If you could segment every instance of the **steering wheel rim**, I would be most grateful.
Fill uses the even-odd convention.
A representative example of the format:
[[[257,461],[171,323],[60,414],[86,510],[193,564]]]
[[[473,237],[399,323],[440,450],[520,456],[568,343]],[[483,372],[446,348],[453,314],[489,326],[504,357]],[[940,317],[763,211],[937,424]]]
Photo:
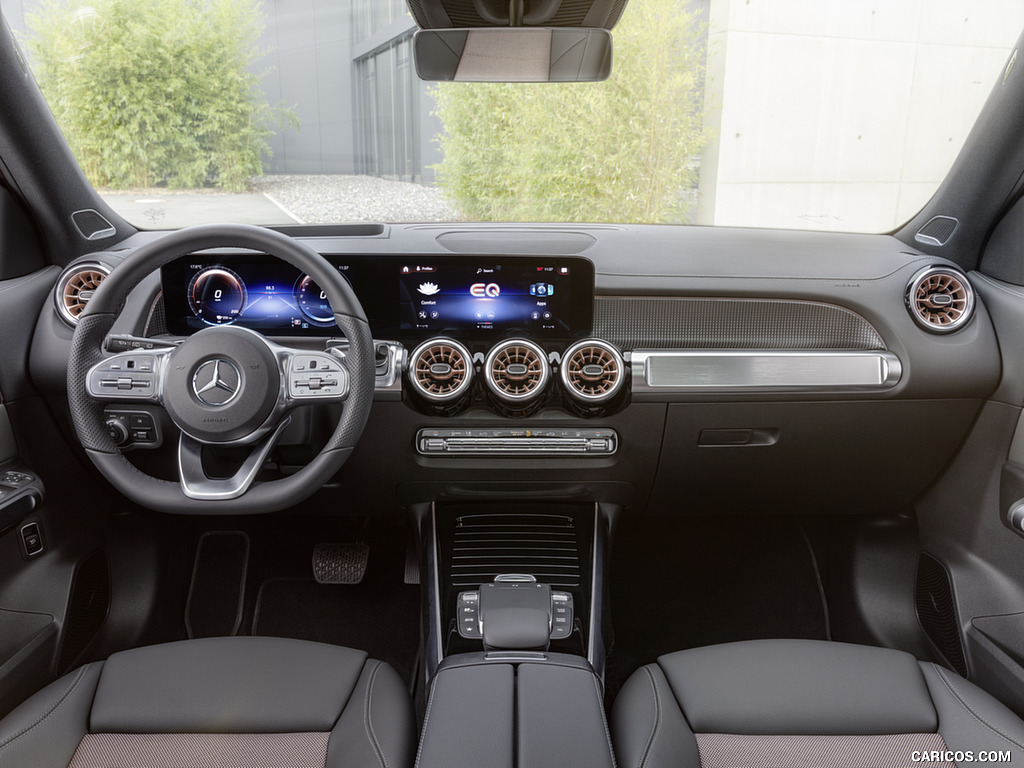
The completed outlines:
[[[141,246],[105,279],[81,316],[72,340],[67,379],[69,404],[76,433],[89,459],[118,491],[141,506],[158,511],[181,514],[253,514],[277,511],[299,503],[320,488],[346,461],[363,430],[373,401],[374,357],[372,336],[362,307],[347,281],[310,247],[276,231],[247,225],[203,225],[179,230]],[[88,394],[88,371],[107,358],[102,346],[131,291],[150,273],[176,258],[201,250],[224,247],[241,248],[268,253],[285,261],[311,277],[326,292],[338,325],[349,343],[342,366],[347,373],[348,389],[340,420],[323,450],[304,468],[284,479],[254,483],[238,497],[212,500],[187,496],[181,484],[146,475],[128,461],[106,431],[103,402]]]

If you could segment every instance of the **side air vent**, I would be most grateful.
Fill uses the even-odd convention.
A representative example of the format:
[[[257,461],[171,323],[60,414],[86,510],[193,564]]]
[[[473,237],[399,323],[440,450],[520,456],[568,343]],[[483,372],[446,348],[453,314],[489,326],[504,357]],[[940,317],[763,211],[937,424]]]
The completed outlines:
[[[945,216],[935,216],[926,223],[915,235],[915,240],[923,244],[942,246],[949,241],[957,228],[959,223],[956,218]]]
[[[922,628],[937,650],[956,671],[966,678],[968,672],[957,620],[951,580],[943,564],[929,554],[923,552],[919,554],[915,593],[917,615]]]
[[[916,274],[908,285],[905,298],[908,310],[915,321],[926,330],[937,333],[946,333],[954,331],[966,324],[972,316],[975,302],[973,290],[964,274],[955,269],[935,266],[927,268]]]
[[[566,514],[469,514],[458,517],[455,522],[451,570],[452,587],[472,587],[493,580],[496,575],[504,573],[523,573],[533,575],[539,582],[562,588],[579,587],[582,575],[577,531],[574,519]]]
[[[550,370],[546,355],[540,347],[528,341],[516,339],[501,342],[490,351],[485,361],[485,377],[487,385],[491,392],[500,399],[510,403],[524,403],[534,399],[542,393],[548,381]]]
[[[54,297],[56,309],[61,318],[70,325],[74,326],[97,288],[109,273],[109,268],[98,262],[75,263],[65,270],[57,281]]]
[[[420,344],[413,352],[410,358],[409,373],[409,380],[416,392],[428,400],[439,403],[451,401],[469,391],[473,370],[470,353],[464,346],[450,339],[438,338]]]
[[[585,340],[570,347],[563,355],[560,374],[563,385],[570,396],[584,403],[599,403],[608,401],[620,391],[625,378],[623,359],[617,350],[606,342],[598,340]]]

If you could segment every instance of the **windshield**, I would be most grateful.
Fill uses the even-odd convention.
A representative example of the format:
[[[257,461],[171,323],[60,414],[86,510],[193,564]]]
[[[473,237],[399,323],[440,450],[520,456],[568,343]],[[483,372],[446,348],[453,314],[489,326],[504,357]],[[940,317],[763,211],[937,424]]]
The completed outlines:
[[[20,39],[41,89],[89,180],[116,211],[141,228],[173,228],[199,223],[235,221],[271,225],[355,222],[524,221],[696,224],[874,232],[891,231],[916,213],[932,195],[961,148],[1024,23],[1024,3],[1001,3],[985,12],[968,0],[926,6],[917,0],[827,2],[706,0],[630,0],[614,30],[614,73],[603,83],[517,85],[421,82],[412,61],[413,22],[402,0],[358,0],[329,4],[247,0],[0,0],[5,17]]]

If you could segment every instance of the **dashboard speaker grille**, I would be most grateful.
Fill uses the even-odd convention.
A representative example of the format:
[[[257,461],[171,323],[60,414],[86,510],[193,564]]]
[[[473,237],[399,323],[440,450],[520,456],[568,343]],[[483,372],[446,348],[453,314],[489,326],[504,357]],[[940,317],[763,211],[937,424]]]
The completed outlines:
[[[606,401],[615,395],[620,389],[624,379],[624,368],[621,356],[615,348],[603,341],[589,340],[577,344],[566,350],[562,363],[561,374],[563,385],[570,395],[585,402],[592,403]]]
[[[971,317],[974,305],[974,295],[966,276],[953,269],[942,267],[931,267],[916,274],[908,286],[906,298],[908,309],[916,322],[927,330],[940,333],[951,332],[963,326]]]
[[[467,391],[472,377],[472,365],[470,353],[459,343],[446,339],[435,339],[424,343],[415,349],[411,357],[410,376],[413,385],[420,394],[429,399],[440,402],[452,400]]]
[[[951,581],[948,573],[942,563],[927,553],[922,552],[919,556],[917,571],[915,595],[917,615],[922,628],[937,650],[958,673],[966,677],[968,672],[957,621]]]
[[[109,269],[105,266],[98,263],[75,264],[64,272],[58,280],[55,293],[55,301],[58,314],[71,325],[75,325],[95,291],[109,273]]]
[[[948,242],[957,228],[959,223],[956,218],[945,216],[935,216],[926,223],[915,235],[915,241],[925,244],[942,246]]]
[[[511,340],[498,344],[488,355],[485,366],[487,385],[495,395],[504,400],[514,402],[521,402],[533,399],[543,391],[549,377],[549,368],[546,356],[542,349],[530,342],[523,340]]]
[[[533,575],[538,581],[555,587],[570,588],[580,586],[582,574],[575,522],[569,515],[520,513],[515,515],[495,514],[469,514],[458,517],[455,522],[450,578],[454,587],[471,587],[491,581],[501,573],[525,573]]]

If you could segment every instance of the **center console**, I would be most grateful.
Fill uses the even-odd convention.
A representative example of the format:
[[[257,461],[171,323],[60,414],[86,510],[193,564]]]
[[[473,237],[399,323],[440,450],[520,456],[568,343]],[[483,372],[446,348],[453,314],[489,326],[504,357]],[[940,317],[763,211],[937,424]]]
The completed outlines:
[[[587,765],[602,768],[614,766],[603,702],[602,600],[607,536],[619,508],[604,504],[561,502],[486,503],[473,501],[425,504],[414,507],[423,535],[423,558],[428,614],[425,627],[428,694],[418,765],[422,768],[461,765],[490,767]]]

